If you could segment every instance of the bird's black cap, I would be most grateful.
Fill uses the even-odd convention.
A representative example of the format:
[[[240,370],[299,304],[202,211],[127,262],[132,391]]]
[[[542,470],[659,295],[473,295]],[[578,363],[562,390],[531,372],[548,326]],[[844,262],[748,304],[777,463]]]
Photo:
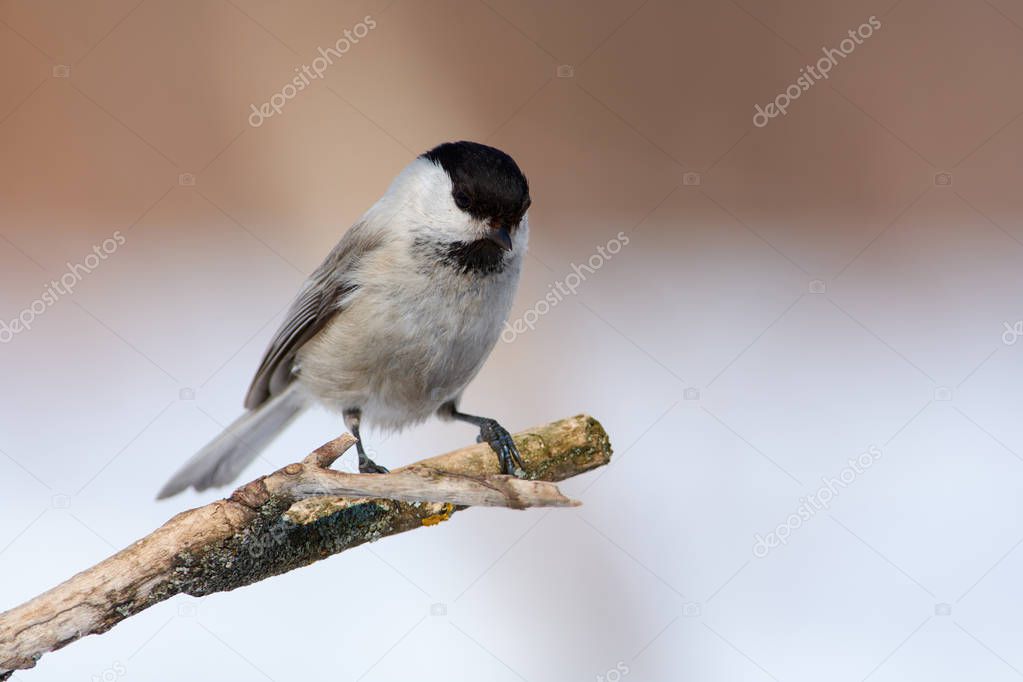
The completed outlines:
[[[509,155],[495,148],[470,141],[444,143],[421,155],[442,167],[448,174],[453,183],[452,197],[459,208],[478,219],[486,221],[496,228],[514,229],[530,205],[528,182],[516,163]]]

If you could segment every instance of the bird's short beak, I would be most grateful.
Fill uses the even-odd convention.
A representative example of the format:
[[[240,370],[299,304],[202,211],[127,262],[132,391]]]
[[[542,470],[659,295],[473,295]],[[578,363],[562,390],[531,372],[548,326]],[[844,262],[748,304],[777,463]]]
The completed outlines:
[[[488,234],[488,238],[504,250],[508,251],[512,250],[513,245],[508,228],[504,227],[492,228]]]

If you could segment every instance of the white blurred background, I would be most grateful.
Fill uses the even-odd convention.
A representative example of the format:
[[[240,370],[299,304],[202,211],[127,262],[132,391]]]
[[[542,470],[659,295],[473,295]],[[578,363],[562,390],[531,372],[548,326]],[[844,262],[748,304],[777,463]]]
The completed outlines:
[[[437,527],[392,537],[254,586],[198,600],[181,596],[49,656],[15,680],[568,680],[1012,680],[1023,676],[1023,528],[1018,490],[1023,479],[1023,343],[1023,170],[1023,3],[1018,1],[478,0],[368,2],[239,0],[0,0],[0,320],[31,319],[31,329],[0,334],[0,609],[16,605],[144,535],[178,511],[217,498],[216,492],[153,502],[154,493],[180,463],[240,413],[242,397],[265,345],[303,278],[412,157],[446,139],[475,139],[514,155],[532,182],[531,251],[513,316],[533,324],[499,345],[463,404],[516,430],[585,411],[603,421],[617,450],[612,465],[563,485],[586,504],[576,511],[468,511]],[[472,428],[433,422],[397,436],[364,433],[382,463],[396,466],[472,442]],[[762,128],[751,117],[872,16],[881,27]],[[245,474],[246,480],[296,459],[343,429],[335,416],[306,415]],[[376,26],[256,128],[251,113],[369,15]],[[539,300],[615,238],[629,242],[548,311]],[[93,262],[69,293],[44,299],[51,281]]]

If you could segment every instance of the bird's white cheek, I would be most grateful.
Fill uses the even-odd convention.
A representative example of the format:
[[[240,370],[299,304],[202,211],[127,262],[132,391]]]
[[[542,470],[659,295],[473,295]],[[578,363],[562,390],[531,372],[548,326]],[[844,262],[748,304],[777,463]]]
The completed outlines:
[[[520,223],[513,236],[513,249],[517,251],[523,250],[527,247],[529,230],[528,221],[524,218]]]

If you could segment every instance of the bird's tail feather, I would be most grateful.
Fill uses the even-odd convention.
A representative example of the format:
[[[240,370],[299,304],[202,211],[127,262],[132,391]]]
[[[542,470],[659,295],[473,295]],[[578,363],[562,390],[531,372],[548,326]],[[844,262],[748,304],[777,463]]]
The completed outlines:
[[[255,409],[247,411],[183,465],[158,493],[157,500],[169,497],[190,487],[199,491],[229,483],[268,446],[281,430],[302,412],[307,405],[307,400],[296,382],[282,392]]]

